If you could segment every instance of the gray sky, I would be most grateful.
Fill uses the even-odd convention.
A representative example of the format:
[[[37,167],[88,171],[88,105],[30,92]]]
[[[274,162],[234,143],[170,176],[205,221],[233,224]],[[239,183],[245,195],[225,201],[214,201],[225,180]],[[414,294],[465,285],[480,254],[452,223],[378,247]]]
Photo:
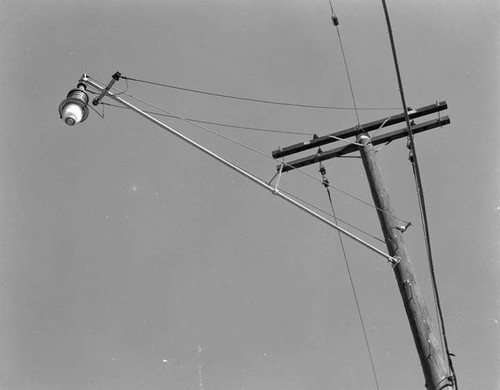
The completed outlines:
[[[143,1],[2,1],[0,5],[1,85],[0,148],[1,212],[0,237],[0,382],[2,389],[243,389],[247,390],[376,389],[337,233],[132,113],[118,108],[104,107],[104,120],[92,111],[86,122],[70,129],[58,119],[57,106],[84,72],[106,84],[117,69],[125,76],[221,93],[306,104],[352,106],[337,35],[332,28],[328,1],[196,0]],[[415,136],[426,196],[437,276],[454,365],[462,388],[494,388],[500,386],[499,271],[500,164],[497,156],[499,140],[499,2],[459,0],[389,2],[408,105],[419,107],[446,99],[451,125]],[[423,389],[424,381],[392,270],[381,258],[350,240],[345,243],[381,389]],[[210,121],[322,135],[357,124],[353,110],[317,110],[274,106],[216,98],[129,82],[127,92],[176,114]],[[380,1],[334,1],[359,107],[400,107],[399,95]],[[416,225],[405,234],[415,270],[434,318],[435,314],[414,186],[404,139],[383,148],[378,154],[397,214]],[[273,176],[277,162],[181,121],[164,118],[167,123],[267,181]],[[325,164],[330,183],[365,201],[371,198],[359,159],[334,159]],[[305,136],[208,127],[268,155],[275,149],[311,138]],[[377,236],[382,236],[374,209],[341,192],[333,191],[337,216]],[[295,171],[283,176],[280,187],[328,211],[328,201],[321,184]],[[360,118],[363,123],[399,112],[361,110]],[[303,170],[318,177],[317,166]],[[383,245],[361,235],[384,250]]]

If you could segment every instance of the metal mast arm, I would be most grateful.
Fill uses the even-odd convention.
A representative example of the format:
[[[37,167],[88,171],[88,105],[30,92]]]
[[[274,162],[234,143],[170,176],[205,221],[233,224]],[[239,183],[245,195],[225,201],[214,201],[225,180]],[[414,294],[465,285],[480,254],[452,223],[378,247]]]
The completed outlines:
[[[270,185],[259,178],[230,162],[219,156],[210,150],[197,143],[174,129],[165,124],[109,91],[105,91],[105,88],[92,80],[85,75],[80,80],[102,92],[104,91],[107,96],[128,108],[174,135],[228,167],[255,183],[271,192],[275,195],[288,202],[343,234],[383,257],[387,259],[392,265],[398,264],[398,260],[382,251],[353,234],[296,201],[290,197],[282,193],[276,188]]]

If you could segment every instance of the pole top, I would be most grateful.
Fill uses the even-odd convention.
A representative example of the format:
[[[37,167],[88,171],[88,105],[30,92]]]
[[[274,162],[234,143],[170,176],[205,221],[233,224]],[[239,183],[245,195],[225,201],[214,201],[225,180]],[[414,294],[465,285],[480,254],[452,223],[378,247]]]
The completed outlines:
[[[368,134],[364,133],[361,133],[357,138],[357,142],[362,144],[364,145],[370,142],[371,140],[371,139]]]

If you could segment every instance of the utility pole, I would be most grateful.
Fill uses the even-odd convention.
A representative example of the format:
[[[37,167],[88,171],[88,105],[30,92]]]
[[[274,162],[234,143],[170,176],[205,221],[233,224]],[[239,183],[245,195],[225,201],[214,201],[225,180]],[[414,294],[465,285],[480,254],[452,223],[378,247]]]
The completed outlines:
[[[311,140],[276,150],[272,152],[273,157],[278,158],[338,141],[345,141],[349,144],[327,151],[319,150],[316,154],[293,160],[285,165],[287,171],[323,161],[330,158],[342,156],[359,150],[363,163],[385,240],[389,255],[398,261],[392,264],[421,364],[425,380],[425,387],[429,390],[449,389],[454,387],[453,377],[447,359],[439,346],[429,313],[419,286],[415,277],[406,245],[403,238],[403,229],[395,216],[388,193],[383,183],[380,169],[378,165],[374,145],[388,143],[396,139],[408,136],[408,129],[404,128],[377,136],[371,139],[367,132],[375,130],[379,131],[384,127],[403,122],[407,116],[412,119],[443,110],[448,107],[444,101],[414,110],[410,109],[405,113],[382,119],[321,137],[316,137]],[[411,124],[413,134],[451,123],[447,116],[415,125],[413,120]],[[357,139],[355,143],[346,139],[355,135]]]
[[[433,113],[438,113],[447,108],[446,102],[440,102],[414,110],[409,108],[404,113],[361,125],[284,148],[271,152],[275,159],[338,141],[345,141],[347,145],[326,152],[320,151],[313,155],[287,163],[283,162],[277,167],[278,175],[276,186],[264,181],[226,160],[121,98],[110,92],[111,85],[121,77],[118,71],[106,88],[83,74],[77,89],[73,89],[59,107],[60,116],[70,126],[84,121],[88,115],[88,96],[85,92],[87,83],[101,93],[94,101],[97,105],[102,97],[108,96],[201,151],[262,187],[330,226],[387,259],[393,267],[410,325],[426,381],[425,385],[428,390],[439,390],[452,388],[455,386],[451,369],[438,344],[427,308],[413,272],[408,253],[402,234],[403,229],[397,223],[388,194],[383,184],[373,145],[389,143],[396,139],[407,137],[410,133],[408,128],[388,132],[370,139],[368,132],[376,130],[377,134],[382,128],[407,121],[413,134],[450,124],[450,119],[446,116],[418,124],[414,124],[414,119]],[[345,155],[360,150],[370,187],[389,253],[387,254],[306,207],[301,203],[280,192],[278,188],[281,173],[331,158]],[[357,136],[357,142],[347,141],[347,137]]]
[[[398,222],[395,217],[389,196],[383,182],[375,150],[368,135],[363,134],[358,137],[358,141],[363,163],[386,243],[389,254],[395,258],[399,259],[399,263],[393,267],[395,275],[410,325],[426,381],[426,388],[430,390],[444,389],[453,387],[448,366],[436,339],[429,313],[413,271],[406,245]]]

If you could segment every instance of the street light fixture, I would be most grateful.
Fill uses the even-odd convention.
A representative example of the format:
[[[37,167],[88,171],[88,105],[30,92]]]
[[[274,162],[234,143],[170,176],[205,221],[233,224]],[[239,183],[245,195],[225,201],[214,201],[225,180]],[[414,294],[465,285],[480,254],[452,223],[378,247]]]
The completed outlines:
[[[86,84],[82,82],[78,82],[77,88],[73,89],[68,93],[67,98],[63,100],[59,106],[59,112],[60,116],[64,121],[67,125],[72,126],[81,122],[85,121],[89,113],[88,104],[89,98],[86,92]]]

